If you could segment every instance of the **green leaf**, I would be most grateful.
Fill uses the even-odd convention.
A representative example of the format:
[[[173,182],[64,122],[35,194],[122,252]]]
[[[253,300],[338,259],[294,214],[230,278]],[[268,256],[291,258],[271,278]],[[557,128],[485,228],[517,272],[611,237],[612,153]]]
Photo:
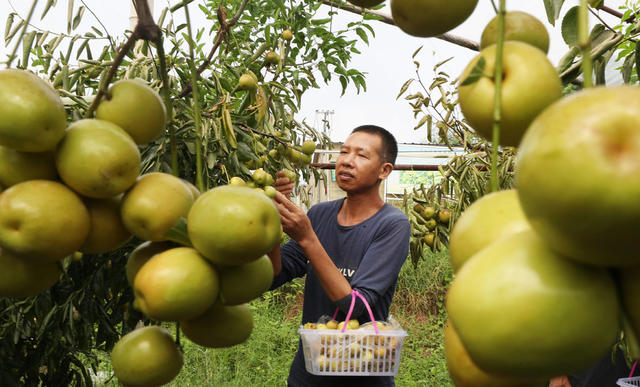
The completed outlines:
[[[544,4],[547,16],[549,23],[555,26],[555,21],[558,19],[564,0],[544,0]]]
[[[55,0],[48,0],[46,4],[42,14],[41,15],[41,20],[45,17],[50,8],[55,5],[57,1]]]
[[[34,40],[34,39],[36,35],[36,31],[31,31],[31,32],[27,34],[24,38],[23,43],[23,55],[22,66],[25,68],[29,67],[28,66],[28,60]]]
[[[402,85],[402,86],[396,98],[396,100],[405,93],[408,88],[410,85],[414,80],[413,78],[408,80]]]
[[[67,34],[70,34],[72,29],[72,23],[74,4],[74,0],[68,0],[68,4],[67,23]]]
[[[636,74],[640,75],[640,45],[636,42],[635,50],[634,54],[635,58]]]
[[[561,73],[568,69],[568,68],[573,64],[574,60],[579,53],[580,51],[578,47],[573,47],[561,58],[557,68],[558,72]]]
[[[561,30],[563,39],[568,46],[573,47],[578,45],[578,17],[580,6],[574,6],[567,12],[562,21]]]
[[[5,40],[9,33],[10,33],[14,18],[16,14],[12,12],[7,17],[7,18],[5,26],[5,31],[4,36],[5,34]]]
[[[368,45],[369,43],[367,35],[363,28],[359,27],[357,29],[356,27],[356,32],[361,39]]]
[[[423,47],[424,46],[420,46],[417,50],[416,49],[412,55],[412,59],[414,59],[416,55],[420,52]]]
[[[416,130],[423,126],[426,123],[430,120],[431,116],[427,114],[426,116],[425,114],[414,128],[414,130]]]
[[[624,61],[621,69],[621,73],[624,83],[630,83],[631,77],[633,70],[634,63],[638,62],[637,61],[636,54],[635,52],[626,57]]]
[[[592,7],[596,9],[600,9],[602,8],[604,4],[604,0],[588,0],[588,4]]]
[[[480,58],[476,63],[465,80],[461,84],[461,86],[466,86],[474,83],[478,81],[483,75],[486,64],[484,57],[480,57]]]

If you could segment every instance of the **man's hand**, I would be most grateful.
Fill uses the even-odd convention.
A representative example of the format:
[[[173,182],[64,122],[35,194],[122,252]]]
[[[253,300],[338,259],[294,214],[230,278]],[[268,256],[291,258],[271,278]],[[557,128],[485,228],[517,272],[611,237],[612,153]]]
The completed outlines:
[[[274,201],[277,208],[280,214],[283,231],[289,235],[293,239],[300,244],[302,242],[314,237],[314,232],[310,220],[302,210],[294,204],[284,195],[280,192],[277,192]]]
[[[284,195],[284,196],[289,197],[292,193],[295,186],[295,183],[290,180],[283,171],[278,171],[276,177],[275,186],[276,190]]]
[[[550,380],[549,387],[572,387],[570,382],[567,376],[559,376]]]

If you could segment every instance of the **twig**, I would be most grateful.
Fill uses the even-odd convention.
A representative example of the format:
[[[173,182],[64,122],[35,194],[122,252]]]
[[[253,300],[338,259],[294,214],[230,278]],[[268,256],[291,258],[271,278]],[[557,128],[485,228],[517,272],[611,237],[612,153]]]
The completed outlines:
[[[622,19],[624,15],[618,11],[609,7],[603,5],[601,8],[603,11],[619,18]],[[633,23],[635,21],[636,15],[635,13],[632,15],[627,19],[622,21],[629,23]]]
[[[361,15],[365,13],[377,16],[381,18],[381,22],[392,25],[396,25],[392,18],[388,15],[378,12],[369,10],[355,6],[335,3],[330,0],[320,0],[323,4],[338,8],[349,12]],[[475,51],[479,51],[479,44],[470,40],[450,34],[443,34],[434,37]]]
[[[228,21],[221,17],[223,10],[220,4],[218,11],[218,18],[221,24],[216,34],[214,44],[207,56],[206,60],[197,68],[197,77],[206,69],[207,69],[211,62],[215,53],[219,47],[232,26],[236,24],[245,8],[248,3],[248,0],[243,0],[239,7],[239,8],[235,15]],[[179,98],[182,98],[189,94],[192,90],[192,83],[188,83],[179,95]],[[226,13],[224,15],[226,18]]]
[[[600,16],[600,15],[591,8],[589,8],[590,13],[596,17],[608,30],[615,32],[615,30],[606,23]]]
[[[94,17],[104,30],[106,34],[110,44],[112,51],[115,52],[115,45],[113,40],[107,29],[102,22],[89,6],[87,6],[84,0],[81,0],[82,4],[85,6]]]
[[[235,125],[246,132],[252,132],[261,136],[271,138],[278,142],[282,144],[286,147],[291,147],[288,143],[283,140],[272,134],[266,133],[253,128],[241,122],[234,122],[234,126]]]

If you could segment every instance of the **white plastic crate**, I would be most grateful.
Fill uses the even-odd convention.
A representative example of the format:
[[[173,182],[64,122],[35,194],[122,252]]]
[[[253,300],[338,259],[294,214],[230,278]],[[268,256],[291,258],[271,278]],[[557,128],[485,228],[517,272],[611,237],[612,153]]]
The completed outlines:
[[[637,377],[622,378],[617,380],[617,385],[621,387],[635,387],[640,386],[640,376],[635,376]]]
[[[402,346],[407,333],[403,330],[382,330],[377,334],[372,330],[348,330],[343,333],[339,330],[327,329],[306,329],[300,328],[299,332],[301,336],[306,368],[309,373],[317,375],[359,375],[363,376],[382,375],[395,375],[398,371]]]

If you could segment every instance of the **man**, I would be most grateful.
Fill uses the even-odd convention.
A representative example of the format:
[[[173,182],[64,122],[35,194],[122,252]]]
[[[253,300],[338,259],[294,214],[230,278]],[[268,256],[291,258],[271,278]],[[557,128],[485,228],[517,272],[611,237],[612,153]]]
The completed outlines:
[[[323,315],[332,315],[336,307],[340,309],[337,320],[344,320],[350,305],[352,289],[356,289],[364,296],[371,307],[376,320],[386,320],[395,290],[398,274],[407,256],[410,232],[409,220],[401,211],[384,202],[379,195],[379,184],[391,174],[397,154],[397,144],[393,136],[383,128],[369,125],[355,128],[341,148],[336,164],[336,179],[339,187],[348,193],[346,198],[314,205],[306,214],[287,199],[294,185],[281,173],[276,182],[277,193],[275,201],[281,216],[283,230],[293,239],[280,250],[279,246],[270,254],[275,274],[272,290],[294,278],[306,275],[302,323],[315,322]],[[292,363],[288,380],[288,386],[394,386],[394,377],[318,376],[306,372],[301,343]],[[370,320],[363,303],[358,298],[352,316],[362,323]]]

